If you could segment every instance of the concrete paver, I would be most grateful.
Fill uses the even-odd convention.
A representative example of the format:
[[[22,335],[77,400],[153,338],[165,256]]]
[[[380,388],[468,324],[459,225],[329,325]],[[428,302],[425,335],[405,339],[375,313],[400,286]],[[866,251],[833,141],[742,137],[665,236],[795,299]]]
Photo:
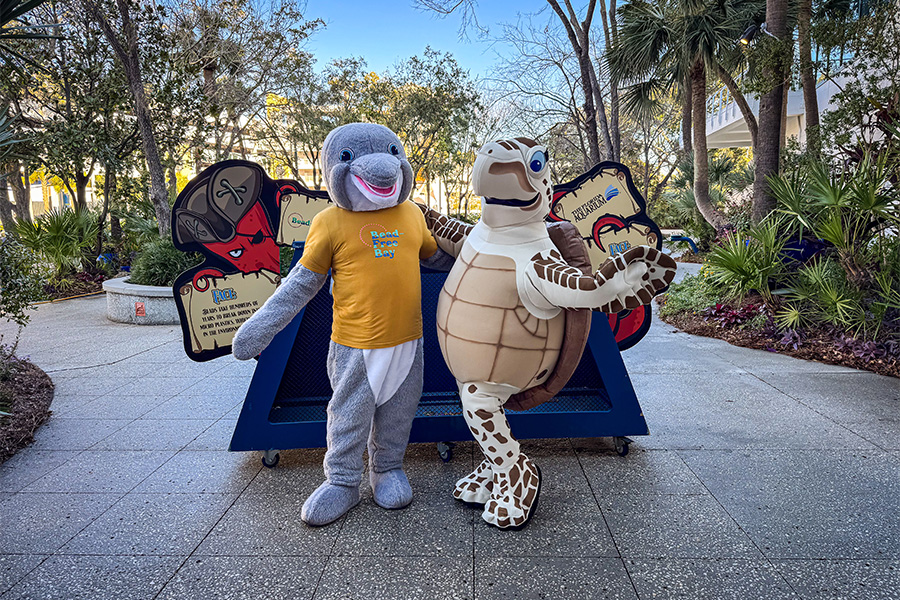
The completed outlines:
[[[387,512],[375,506],[366,482],[361,505],[331,527],[309,528],[298,520],[303,499],[322,481],[322,449],[285,451],[277,469],[262,469],[257,453],[231,454],[226,451],[255,363],[240,363],[228,357],[197,365],[185,357],[178,326],[141,327],[107,322],[103,296],[39,306],[18,348],[51,375],[57,387],[51,420],[38,432],[36,443],[0,467],[0,594],[2,598],[438,598],[837,598],[894,599],[900,584],[900,381],[869,373],[803,361],[684,334],[657,320],[644,342],[623,354],[652,435],[636,439],[627,458],[618,457],[608,439],[524,440],[523,447],[540,462],[545,477],[539,511],[524,532],[500,532],[482,523],[477,509],[455,503],[448,494],[453,482],[472,468],[477,454],[472,443],[457,444],[452,462],[440,462],[432,445],[410,445],[406,467],[417,496],[409,510]]]

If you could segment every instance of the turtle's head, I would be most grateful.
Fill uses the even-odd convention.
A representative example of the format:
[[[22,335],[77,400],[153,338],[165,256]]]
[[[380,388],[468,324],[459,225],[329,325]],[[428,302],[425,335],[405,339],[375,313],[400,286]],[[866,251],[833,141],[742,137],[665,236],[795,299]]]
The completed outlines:
[[[338,127],[330,132],[324,141],[322,151],[323,171],[330,198],[341,208],[352,211],[372,211],[392,207],[404,201],[409,194],[413,181],[413,174],[401,142],[397,135],[382,125],[367,123],[353,123]]]
[[[547,148],[528,138],[518,137],[513,139],[487,143],[479,150],[474,164],[472,180],[474,193],[482,198],[482,220],[491,227],[501,227],[541,221],[548,215],[552,196]]]

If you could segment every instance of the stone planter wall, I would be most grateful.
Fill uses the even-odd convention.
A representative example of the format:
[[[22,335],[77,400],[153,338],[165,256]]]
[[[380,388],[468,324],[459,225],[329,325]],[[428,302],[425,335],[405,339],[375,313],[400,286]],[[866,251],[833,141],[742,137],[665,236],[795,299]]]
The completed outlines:
[[[167,325],[176,324],[180,322],[171,287],[162,287],[127,284],[128,277],[104,281],[103,286],[107,299],[107,317],[115,322],[145,325]]]

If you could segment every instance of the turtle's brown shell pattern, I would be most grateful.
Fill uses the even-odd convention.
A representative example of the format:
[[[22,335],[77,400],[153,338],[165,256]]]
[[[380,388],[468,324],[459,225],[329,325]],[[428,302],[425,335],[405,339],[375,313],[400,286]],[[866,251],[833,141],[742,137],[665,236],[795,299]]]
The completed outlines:
[[[551,320],[540,319],[529,313],[520,300],[516,282],[516,268],[514,260],[506,256],[478,253],[467,243],[463,248],[440,293],[437,310],[438,339],[445,360],[451,372],[459,382],[487,382],[511,385],[520,389],[526,389],[544,382],[556,366],[565,331],[565,310]]]

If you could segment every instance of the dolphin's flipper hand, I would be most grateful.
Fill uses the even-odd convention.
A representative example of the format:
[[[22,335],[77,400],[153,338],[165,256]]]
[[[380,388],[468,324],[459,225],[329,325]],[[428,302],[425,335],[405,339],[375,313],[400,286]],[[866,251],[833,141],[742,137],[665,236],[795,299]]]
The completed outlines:
[[[280,331],[289,324],[300,311],[318,292],[324,284],[327,276],[310,270],[298,263],[291,271],[276,291],[237,331],[232,342],[232,354],[239,360],[247,360],[260,354]]]
[[[420,260],[420,265],[426,268],[443,272],[449,272],[455,263],[455,258],[438,247],[435,253],[430,257],[426,259]]]

